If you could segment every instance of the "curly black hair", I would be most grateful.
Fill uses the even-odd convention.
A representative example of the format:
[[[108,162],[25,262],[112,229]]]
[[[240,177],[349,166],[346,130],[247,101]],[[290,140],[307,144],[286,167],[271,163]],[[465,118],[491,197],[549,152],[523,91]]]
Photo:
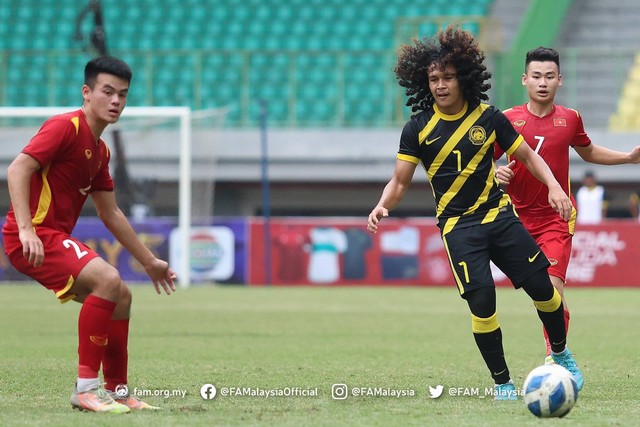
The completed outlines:
[[[435,100],[429,89],[428,74],[429,69],[434,65],[442,69],[448,65],[455,67],[457,76],[464,98],[471,104],[478,103],[482,100],[489,100],[485,92],[491,87],[487,80],[491,79],[491,74],[483,63],[486,57],[472,34],[458,27],[450,25],[444,30],[439,31],[438,35],[432,39],[414,40],[414,44],[402,46],[394,72],[399,83],[403,87],[408,98],[406,105],[411,107],[412,112],[425,110],[432,107]]]

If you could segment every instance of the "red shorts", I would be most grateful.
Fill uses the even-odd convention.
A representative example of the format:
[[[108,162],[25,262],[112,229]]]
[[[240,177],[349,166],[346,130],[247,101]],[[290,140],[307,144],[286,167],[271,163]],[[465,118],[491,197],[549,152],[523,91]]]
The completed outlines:
[[[47,228],[36,228],[36,233],[43,243],[45,256],[43,264],[37,268],[30,264],[23,255],[22,246],[17,233],[5,232],[4,237],[5,250],[12,265],[20,272],[32,278],[55,293],[60,302],[65,302],[76,297],[74,294],[68,292],[81,271],[89,261],[99,256],[96,252],[78,240],[60,231]]]
[[[548,269],[549,275],[558,277],[566,282],[566,274],[571,254],[573,233],[575,222],[575,218],[569,221],[565,221],[557,215],[550,217],[528,217],[525,215],[520,215],[520,219],[548,259],[551,265]]]

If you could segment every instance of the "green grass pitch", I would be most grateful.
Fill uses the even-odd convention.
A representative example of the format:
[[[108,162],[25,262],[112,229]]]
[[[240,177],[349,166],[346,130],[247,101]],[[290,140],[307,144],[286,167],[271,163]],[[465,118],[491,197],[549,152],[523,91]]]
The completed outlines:
[[[134,296],[130,342],[130,386],[149,393],[186,391],[186,396],[148,396],[149,403],[164,407],[161,412],[106,415],[72,411],[68,401],[76,373],[76,326],[79,303],[58,304],[51,293],[34,284],[0,286],[4,306],[0,312],[0,426],[209,426],[213,425],[324,426],[529,426],[550,425],[579,426],[640,425],[640,334],[639,289],[581,289],[570,286],[566,292],[572,312],[569,344],[586,377],[585,386],[573,411],[563,420],[539,420],[529,413],[522,402],[495,402],[488,397],[448,395],[448,388],[478,389],[481,396],[492,381],[471,336],[469,310],[454,288],[397,288],[365,287],[343,288],[253,288],[229,286],[197,286],[169,296],[157,296],[151,286],[132,286]],[[526,293],[508,288],[498,289],[498,315],[503,331],[506,355],[514,381],[519,388],[528,372],[545,359],[540,323]],[[382,390],[411,390],[414,396],[352,396],[340,401],[330,397],[333,383]],[[269,390],[317,390],[317,396],[278,397],[220,396],[223,387]],[[219,394],[212,400],[203,400],[199,388],[208,382],[216,386]],[[429,399],[428,386],[444,385],[444,393],[439,399]]]

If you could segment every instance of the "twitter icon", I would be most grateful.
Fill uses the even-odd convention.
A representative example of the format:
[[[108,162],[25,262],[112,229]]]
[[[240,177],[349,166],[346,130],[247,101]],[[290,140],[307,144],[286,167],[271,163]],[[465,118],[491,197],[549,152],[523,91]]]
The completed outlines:
[[[442,394],[444,388],[443,385],[437,385],[435,388],[430,386],[429,387],[429,396],[431,399],[435,399],[439,398]]]

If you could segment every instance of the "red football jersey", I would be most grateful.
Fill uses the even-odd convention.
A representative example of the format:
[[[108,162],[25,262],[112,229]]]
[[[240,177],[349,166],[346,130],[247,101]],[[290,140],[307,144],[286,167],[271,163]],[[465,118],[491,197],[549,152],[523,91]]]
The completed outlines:
[[[96,141],[81,109],[73,112],[55,116],[46,121],[22,152],[31,156],[40,164],[41,169],[32,176],[30,190],[30,206],[33,225],[48,227],[70,234],[74,227],[89,193],[96,191],[112,191],[114,186],[108,167],[110,151],[102,139]],[[8,212],[4,232],[18,232],[12,207]]]
[[[525,104],[511,108],[504,112],[514,127],[524,138],[531,148],[539,154],[549,166],[554,175],[566,194],[571,195],[570,189],[569,166],[569,149],[573,146],[587,146],[592,142],[584,130],[582,118],[576,110],[556,105],[550,114],[544,117],[535,116],[530,112]],[[513,169],[515,175],[506,189],[520,217],[527,215],[544,216],[558,216],[548,203],[548,188],[530,173],[522,163],[516,160]],[[496,143],[495,160],[504,153]],[[510,158],[509,161],[516,159]]]

